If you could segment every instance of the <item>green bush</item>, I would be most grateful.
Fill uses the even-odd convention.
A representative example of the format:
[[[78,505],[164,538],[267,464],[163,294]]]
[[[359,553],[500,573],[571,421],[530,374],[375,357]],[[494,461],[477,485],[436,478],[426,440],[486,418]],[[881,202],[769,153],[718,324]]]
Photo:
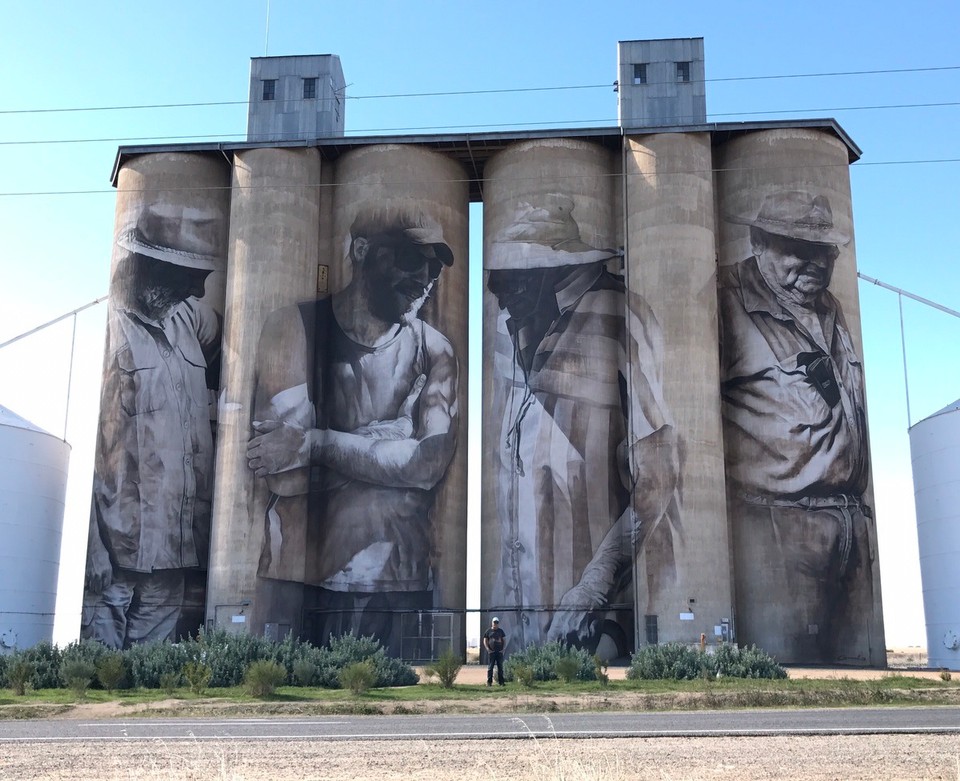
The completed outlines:
[[[545,681],[557,679],[560,675],[557,666],[560,660],[573,660],[561,662],[566,671],[575,670],[570,680],[576,679],[584,681],[595,680],[596,671],[592,656],[585,650],[572,647],[558,641],[554,641],[538,646],[529,646],[521,651],[511,654],[505,664],[505,677],[511,681],[516,677],[515,668],[519,665],[530,667],[535,680]],[[576,667],[572,668],[575,661]]]
[[[100,684],[106,691],[111,692],[118,687],[124,680],[126,673],[125,665],[123,655],[117,652],[110,652],[103,655],[95,664],[96,677]]]
[[[361,695],[373,687],[376,679],[375,670],[369,660],[350,664],[341,670],[338,677],[340,685],[344,688],[349,689],[354,695]]]
[[[318,649],[318,684],[326,688],[341,688],[340,672],[350,665],[359,662],[369,662],[374,672],[374,686],[381,687],[415,685],[420,678],[411,667],[399,660],[387,656],[380,644],[371,637],[357,637],[350,633],[337,637],[331,636],[329,646]]]
[[[26,692],[27,687],[30,686],[35,673],[35,665],[21,655],[16,655],[11,658],[6,666],[6,680],[7,684],[17,696],[24,696]]]
[[[512,679],[521,685],[528,688],[533,687],[536,680],[536,676],[534,668],[530,664],[522,663],[516,663],[511,666]]]
[[[260,660],[251,663],[244,676],[244,685],[249,695],[256,697],[266,697],[272,695],[278,687],[286,683],[287,673],[284,667],[276,661]]]
[[[128,670],[128,681],[134,687],[151,689],[166,688],[161,681],[165,675],[176,674],[179,680],[180,671],[190,659],[186,644],[175,644],[165,641],[135,645],[123,652]]]
[[[66,685],[75,695],[79,699],[84,698],[96,674],[96,667],[90,660],[82,658],[65,659],[61,668],[60,675]]]
[[[439,657],[434,664],[424,669],[427,675],[437,677],[441,687],[448,689],[452,688],[462,667],[462,661],[458,654],[456,654],[452,648],[448,648]]]
[[[609,684],[608,663],[595,654],[593,657],[595,676],[600,686],[606,688]]]
[[[211,682],[213,676],[213,672],[209,665],[199,661],[189,661],[184,665],[183,672],[183,676],[186,680],[192,692],[197,695],[202,695]]]
[[[761,679],[785,679],[787,675],[786,670],[777,663],[775,659],[765,652],[753,646],[742,648],[728,644],[723,644],[717,648],[714,654],[706,656],[706,663],[715,677],[727,677]]]
[[[174,671],[161,674],[159,680],[159,686],[168,696],[172,696],[177,688],[182,684],[182,675],[180,671]]]
[[[213,688],[236,686],[242,684],[247,670],[252,662],[264,660],[273,660],[277,645],[262,637],[244,633],[231,634],[223,630],[214,630],[209,632],[202,631],[196,640],[190,640],[183,643],[191,659],[206,664],[211,670],[212,675],[209,685]]]
[[[742,649],[726,644],[719,646],[711,654],[679,643],[669,643],[661,645],[644,647],[633,654],[626,678],[632,680],[671,680],[692,680],[703,677],[711,678],[720,677],[781,679],[786,677],[786,671],[769,655],[755,647]]]
[[[576,677],[580,667],[579,660],[572,656],[568,655],[557,659],[554,665],[554,671],[559,679],[565,683],[571,683]]]
[[[64,682],[60,674],[63,658],[60,649],[48,642],[43,641],[30,648],[22,650],[22,658],[33,665],[34,670],[30,683],[33,689],[51,689],[62,688]]]
[[[301,658],[292,663],[292,676],[295,683],[301,687],[308,687],[312,686],[317,675],[318,668],[316,664],[308,659]]]

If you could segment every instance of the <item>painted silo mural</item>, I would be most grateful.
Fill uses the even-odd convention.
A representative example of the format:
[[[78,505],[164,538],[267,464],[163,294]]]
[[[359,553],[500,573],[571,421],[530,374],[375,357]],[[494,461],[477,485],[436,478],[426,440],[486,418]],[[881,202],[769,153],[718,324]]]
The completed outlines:
[[[399,197],[370,199],[370,188],[344,186],[334,198],[334,245],[344,252],[331,265],[331,277],[340,281],[331,295],[278,309],[267,317],[260,334],[247,460],[251,477],[267,489],[255,491],[253,515],[262,517],[263,533],[258,569],[260,610],[270,619],[269,603],[292,587],[302,605],[303,633],[318,643],[349,632],[378,639],[393,656],[433,658],[459,640],[464,590],[453,570],[463,572],[465,503],[455,494],[457,480],[445,480],[457,452],[461,428],[460,350],[453,343],[462,336],[443,332],[455,312],[438,313],[435,302],[427,303],[454,269],[465,279],[465,257],[453,249],[465,247],[466,193],[462,176],[445,171],[452,163],[436,155],[433,182],[446,173],[454,191],[426,199]],[[425,153],[417,150],[395,154],[394,160],[422,163]],[[342,166],[383,164],[383,156],[368,150],[369,162],[347,160]],[[457,277],[453,277],[451,302],[458,303]],[[442,615],[444,610],[456,609],[457,623]],[[446,228],[440,220],[448,210],[452,215]]]
[[[728,486],[728,514],[732,528],[739,642],[754,643],[786,662],[882,663],[884,650],[869,469],[864,386],[845,150],[840,143],[816,133],[784,135],[767,138],[747,137],[727,148],[720,188],[725,226],[719,280],[721,331],[721,387]],[[757,154],[753,144],[808,167],[770,166],[770,182],[756,182]],[[749,154],[751,172],[737,170]]]
[[[148,641],[173,639],[198,629],[202,622],[212,500],[216,392],[218,387],[227,223],[224,167],[215,161],[186,155],[160,155],[136,160],[120,173],[122,193],[118,200],[117,224],[87,558],[81,634],[117,649]]]
[[[633,648],[634,629],[632,575],[638,551],[660,534],[670,540],[679,517],[676,435],[661,390],[662,333],[648,305],[636,295],[626,295],[618,237],[611,157],[609,151],[575,140],[517,144],[489,163],[485,205],[485,392],[489,401],[485,408],[484,575],[481,600],[499,619],[513,649],[557,639],[614,658]],[[671,567],[672,555],[660,562]]]

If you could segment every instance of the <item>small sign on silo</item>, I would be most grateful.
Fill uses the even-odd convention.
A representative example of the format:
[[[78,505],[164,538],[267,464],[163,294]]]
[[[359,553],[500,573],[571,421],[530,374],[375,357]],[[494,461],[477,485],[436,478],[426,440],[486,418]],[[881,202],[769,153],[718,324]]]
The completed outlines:
[[[960,670],[960,578],[960,399],[916,424],[910,430],[910,438],[923,595],[926,623],[928,667]]]
[[[66,442],[32,424],[0,405],[0,539],[4,540],[0,552],[0,655],[29,647],[41,641],[52,641],[67,477],[70,447]]]

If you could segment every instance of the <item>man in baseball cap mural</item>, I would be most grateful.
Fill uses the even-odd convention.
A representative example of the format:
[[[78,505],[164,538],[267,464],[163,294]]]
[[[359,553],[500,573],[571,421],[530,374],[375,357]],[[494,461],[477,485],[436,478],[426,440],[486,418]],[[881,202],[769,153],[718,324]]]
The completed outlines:
[[[485,257],[488,290],[496,297],[501,310],[495,343],[493,419],[502,415],[498,452],[497,503],[501,557],[490,599],[518,647],[558,639],[613,658],[625,654],[632,644],[632,596],[629,587],[634,558],[642,547],[652,557],[648,571],[655,580],[673,567],[673,538],[679,519],[677,436],[663,401],[661,384],[662,338],[659,325],[646,302],[626,293],[618,250],[596,248],[582,241],[571,196],[550,192],[535,203],[522,202]]]
[[[752,256],[720,271],[721,373],[729,516],[733,531],[739,641],[757,644],[786,662],[868,661],[873,608],[871,532],[873,515],[863,499],[869,475],[862,366],[839,304],[828,290],[835,262],[851,235],[836,226],[827,195],[791,190],[767,194],[755,215],[730,215],[727,221],[748,226]]]
[[[144,208],[117,238],[118,258],[112,282],[86,571],[82,635],[118,649],[142,642],[176,638],[188,572],[207,567],[214,448],[209,407],[208,374],[219,354],[220,316],[202,301],[207,275],[223,266],[222,248],[225,220],[200,209],[155,204]]]
[[[348,632],[377,638],[393,656],[401,656],[402,615],[433,609],[433,531],[431,515],[437,489],[455,452],[458,423],[458,360],[447,337],[417,316],[444,269],[455,261],[438,222],[412,206],[363,208],[353,222],[349,236],[350,283],[330,297],[275,311],[264,323],[259,346],[253,430],[247,453],[250,470],[265,481],[270,494],[265,513],[265,535],[259,570],[263,589],[279,589],[278,581],[308,584],[306,600],[313,623],[304,630],[317,643]],[[418,652],[402,650],[409,659]]]

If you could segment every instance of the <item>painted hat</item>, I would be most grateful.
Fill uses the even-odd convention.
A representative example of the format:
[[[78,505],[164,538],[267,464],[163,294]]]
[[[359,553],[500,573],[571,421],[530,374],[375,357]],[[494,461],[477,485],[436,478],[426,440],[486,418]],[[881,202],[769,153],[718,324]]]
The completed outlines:
[[[221,224],[214,212],[191,207],[181,207],[164,204],[152,204],[139,213],[134,227],[124,231],[117,237],[117,244],[128,251],[183,267],[201,270],[212,271],[219,267],[218,241],[221,231]]]
[[[606,260],[621,255],[618,250],[592,247],[581,240],[579,227],[572,215],[575,203],[569,196],[554,193],[546,195],[543,205],[533,205],[527,202],[520,203],[513,223],[501,232],[492,245],[491,250],[484,260],[484,267],[489,270],[520,270],[584,264]]]
[[[360,210],[351,227],[351,238],[381,236],[407,241],[415,245],[432,247],[438,259],[448,268],[454,261],[454,254],[444,238],[441,226],[436,220],[418,211],[389,207],[378,207]]]
[[[821,244],[846,245],[851,239],[849,234],[835,228],[829,201],[825,195],[813,196],[803,191],[782,191],[766,196],[756,217],[728,216],[728,221],[761,229],[767,233],[788,238]]]

